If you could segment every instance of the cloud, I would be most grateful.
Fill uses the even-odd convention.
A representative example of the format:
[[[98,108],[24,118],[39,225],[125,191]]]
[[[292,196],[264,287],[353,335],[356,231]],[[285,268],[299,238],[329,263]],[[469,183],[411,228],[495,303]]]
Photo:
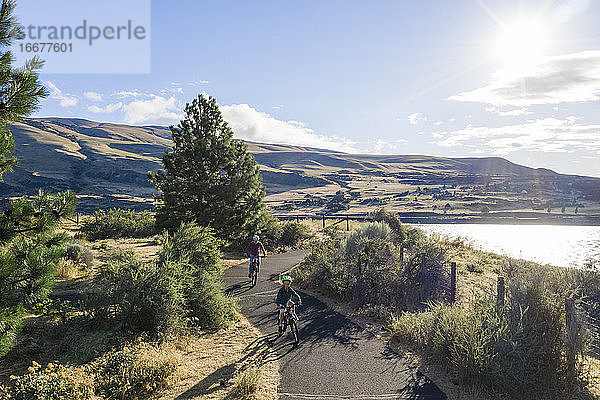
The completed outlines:
[[[144,97],[151,97],[152,95],[147,93],[143,93],[136,90],[132,90],[134,91],[121,91],[113,93],[113,96],[123,99],[133,97],[133,98]]]
[[[103,95],[99,93],[91,91],[86,91],[88,92],[84,92],[83,95],[84,97],[90,100],[97,101],[101,101],[103,97]]]
[[[434,143],[440,146],[453,148],[459,146],[468,149],[477,150],[485,149],[490,153],[504,155],[519,150],[550,152],[573,152],[581,150],[600,150],[600,125],[587,125],[579,123],[577,117],[569,117],[565,119],[547,118],[534,120],[519,124],[496,127],[470,126],[460,130],[447,132],[432,132],[433,136],[442,139]]]
[[[516,116],[527,115],[532,114],[532,112],[527,110],[527,108],[522,108],[511,110],[504,111],[499,108],[495,107],[489,107],[485,109],[485,110],[489,112],[494,113],[501,116]]]
[[[204,85],[209,83],[209,81],[207,80],[195,80],[187,83],[189,84],[187,85],[192,86],[199,86]]]
[[[50,89],[50,98],[58,100],[61,107],[69,107],[76,106],[78,102],[78,99],[75,95],[64,93],[59,89],[56,85],[49,81],[45,81],[46,86]]]
[[[172,88],[168,88],[162,89],[161,88],[160,93],[165,96],[171,94],[183,94],[184,92],[182,87],[174,87]]]
[[[165,124],[174,124],[182,119],[182,107],[173,96],[168,98],[156,95],[149,95],[152,97],[147,100],[137,100],[123,105],[122,108],[125,113],[124,118],[125,122],[133,124],[140,123]]]
[[[448,98],[452,100],[466,102],[477,102],[491,104],[497,106],[510,105],[520,107],[525,107],[538,104],[557,104],[567,102],[579,102],[596,101],[600,99],[600,50],[594,50],[571,54],[544,58],[541,62],[527,72],[505,69],[500,69],[493,76],[492,81],[489,85],[470,91],[460,93]]]
[[[390,143],[381,139],[378,139],[375,144],[374,147],[375,152],[381,152],[384,148],[389,147],[390,147]]]
[[[100,107],[95,105],[89,106],[88,109],[90,112],[97,113],[112,113],[117,111],[121,109],[123,104],[120,102],[117,103],[109,104],[104,107]]]
[[[237,138],[257,142],[303,146],[329,149],[353,153],[358,152],[354,142],[346,138],[334,136],[327,136],[318,134],[299,121],[284,121],[276,119],[267,113],[258,111],[246,104],[220,106],[220,110],[234,132]]]
[[[421,122],[423,122],[427,121],[427,117],[422,114],[418,112],[417,112],[408,116],[407,118],[410,124],[415,125]]]

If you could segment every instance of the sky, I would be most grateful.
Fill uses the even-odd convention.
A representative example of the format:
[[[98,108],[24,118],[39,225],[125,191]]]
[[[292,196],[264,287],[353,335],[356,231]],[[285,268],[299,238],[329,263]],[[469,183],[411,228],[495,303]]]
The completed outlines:
[[[558,172],[600,177],[600,16],[600,2],[588,0],[491,1],[477,0],[384,1],[322,0],[287,1],[167,0],[151,2],[147,13],[130,8],[112,16],[124,20],[147,15],[148,59],[135,55],[140,73],[82,73],[85,60],[69,64],[72,68],[64,73],[40,72],[40,77],[52,94],[42,102],[34,117],[62,116],[138,125],[172,125],[180,121],[185,104],[200,94],[214,96],[237,138],[255,141],[319,147],[353,153],[420,154],[454,157],[499,156],[523,165],[548,168]],[[118,65],[125,55],[118,51],[99,57],[95,64]],[[58,14],[80,18],[59,0],[47,0]],[[95,2],[81,2],[93,23]],[[31,12],[23,4],[21,18],[25,26]]]

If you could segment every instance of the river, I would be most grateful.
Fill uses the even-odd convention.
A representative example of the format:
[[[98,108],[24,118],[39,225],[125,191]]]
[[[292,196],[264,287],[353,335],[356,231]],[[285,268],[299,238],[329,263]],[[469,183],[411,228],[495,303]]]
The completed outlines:
[[[470,224],[410,224],[430,234],[435,233],[452,238],[461,237],[465,238],[477,248],[482,250],[541,263],[569,267],[578,267],[582,265],[588,260],[600,260],[600,226],[531,225]]]

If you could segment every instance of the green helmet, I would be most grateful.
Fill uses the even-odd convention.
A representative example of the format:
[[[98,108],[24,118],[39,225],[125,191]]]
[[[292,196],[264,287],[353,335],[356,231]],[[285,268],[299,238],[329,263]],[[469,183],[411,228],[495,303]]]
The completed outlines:
[[[288,275],[284,275],[281,279],[282,283],[286,281],[292,282],[292,278]]]

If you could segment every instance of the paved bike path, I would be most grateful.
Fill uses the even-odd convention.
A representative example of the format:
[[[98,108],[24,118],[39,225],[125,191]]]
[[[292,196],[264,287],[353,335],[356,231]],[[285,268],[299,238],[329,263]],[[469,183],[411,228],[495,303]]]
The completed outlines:
[[[269,256],[263,259],[257,285],[252,288],[247,277],[248,272],[247,263],[227,269],[223,277],[229,293],[239,297],[242,312],[264,335],[263,339],[276,353],[280,363],[281,383],[279,389],[280,398],[288,400],[323,399],[355,399],[368,400],[382,399],[443,400],[448,398],[434,383],[416,369],[409,366],[408,362],[389,349],[385,342],[312,296],[299,292],[304,304],[298,308],[300,344],[295,347],[289,330],[279,338],[277,334],[277,315],[274,302],[279,285],[278,281],[280,274],[300,262],[305,254],[302,250]]]

